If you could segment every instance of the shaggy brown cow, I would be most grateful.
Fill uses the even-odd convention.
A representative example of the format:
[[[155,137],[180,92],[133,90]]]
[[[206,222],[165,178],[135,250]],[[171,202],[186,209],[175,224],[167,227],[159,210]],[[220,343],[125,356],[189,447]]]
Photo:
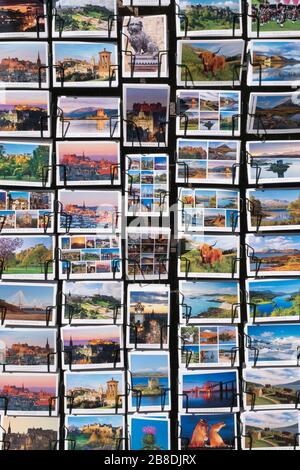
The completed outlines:
[[[225,67],[225,57],[223,56],[218,56],[217,54],[219,53],[220,49],[218,51],[214,53],[215,52],[206,51],[199,53],[198,56],[202,61],[203,69],[205,76],[206,74],[207,76],[210,71],[212,73],[213,77],[215,77],[218,71],[222,71]]]
[[[225,422],[222,422],[211,425],[210,433],[209,434],[211,447],[216,448],[222,448],[226,447],[226,445],[219,433],[220,432],[222,428],[226,427],[226,426]]]
[[[208,425],[206,421],[202,419],[201,418],[195,427],[195,428],[193,432],[191,440],[188,447],[191,448],[201,448],[205,447],[206,443],[208,440]]]
[[[201,260],[203,264],[208,264],[212,267],[217,262],[221,261],[223,256],[222,251],[223,250],[215,248],[213,247],[217,244],[216,243],[213,245],[209,245],[205,243],[199,248]]]

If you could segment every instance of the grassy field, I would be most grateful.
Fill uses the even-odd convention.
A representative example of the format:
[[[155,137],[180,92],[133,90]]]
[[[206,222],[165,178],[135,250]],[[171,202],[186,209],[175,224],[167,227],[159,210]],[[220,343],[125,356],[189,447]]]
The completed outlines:
[[[282,29],[280,26],[276,21],[272,20],[262,26],[260,26],[260,33],[269,32],[284,32],[295,31],[300,32],[300,22],[293,23],[289,20],[284,23],[284,27]],[[255,22],[253,23],[252,24],[252,30],[253,32],[257,32],[257,23]]]
[[[232,273],[232,264],[235,258],[235,254],[224,255],[221,261],[214,263],[213,267],[208,264],[202,264],[200,256],[198,250],[192,250],[182,255],[183,259],[181,262],[181,271],[183,272],[186,266],[185,259],[188,259],[190,262],[190,273]]]
[[[44,270],[39,267],[28,267],[28,268],[20,266],[15,266],[13,267],[6,267],[5,270],[5,274],[43,274],[44,272]],[[48,273],[52,273],[53,271],[53,266],[50,264],[49,263],[48,269]]]

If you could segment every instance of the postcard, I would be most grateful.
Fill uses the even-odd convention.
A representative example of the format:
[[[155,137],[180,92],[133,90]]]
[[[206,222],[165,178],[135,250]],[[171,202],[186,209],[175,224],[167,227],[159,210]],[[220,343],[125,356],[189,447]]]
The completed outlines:
[[[271,37],[271,38],[279,36],[284,37],[293,36],[297,37],[300,30],[300,7],[297,1],[292,2],[288,1],[280,3],[276,0],[251,0],[248,4],[248,33],[249,37]]]
[[[165,451],[170,450],[171,441],[170,440],[170,419],[153,418],[150,416],[144,415],[133,415],[128,417],[129,421],[130,449],[136,451],[140,450],[143,451]]]
[[[231,185],[237,183],[239,179],[240,145],[239,141],[184,139],[177,139],[177,146],[176,183],[186,183],[205,184],[209,183],[227,185]]]
[[[166,154],[157,154],[147,155],[131,154],[126,156],[126,175],[125,186],[126,190],[125,195],[126,202],[125,204],[127,216],[143,217],[144,216],[169,216],[169,156]]]
[[[260,450],[264,451],[269,450],[294,450],[295,444],[299,451],[296,435],[299,433],[299,412],[296,410],[288,410],[282,411],[278,410],[272,411],[248,412],[241,414],[243,426],[242,449],[245,450]]]
[[[0,86],[3,88],[45,88],[49,87],[48,54],[48,44],[45,42],[17,42],[0,42]]]
[[[53,42],[53,64],[55,67],[53,75],[53,85],[56,87],[118,87],[118,55],[117,44],[112,42],[67,42],[61,41],[59,42]]]
[[[167,348],[169,343],[170,302],[170,286],[159,284],[150,284],[141,286],[140,284],[130,284],[127,293],[127,348],[134,348],[150,349],[155,348]]]
[[[169,228],[134,227],[133,227],[127,227],[126,232],[126,273],[129,280],[145,280],[168,279],[169,267],[170,237],[171,236]]]
[[[176,18],[177,24],[177,36],[199,37],[204,36],[240,36],[242,33],[241,8],[241,0],[234,0],[224,5],[217,0],[177,0],[177,14]]]
[[[71,372],[67,371],[65,374],[65,414],[89,414],[102,413],[100,414],[112,413],[114,410],[120,413],[124,412],[125,403],[124,392],[125,388],[124,379],[124,373],[112,371],[108,372]]]
[[[26,235],[15,236],[11,235],[2,235],[0,238],[0,258],[3,280],[15,280],[17,275],[17,279],[36,280],[53,280],[55,276],[55,265],[54,260],[55,240],[53,236],[43,235],[38,236]]]
[[[117,0],[80,0],[75,3],[68,0],[53,0],[54,11],[52,25],[52,35],[54,38],[61,37],[117,37],[116,22],[114,18],[117,13]]]
[[[65,139],[69,137],[84,138],[116,138],[120,137],[120,98],[116,97],[82,96],[60,96],[58,99],[58,110],[60,115],[57,119],[57,137]]]
[[[58,200],[61,205],[61,211],[58,217],[58,231],[61,233],[66,232],[68,226],[68,232],[83,232],[87,233],[97,231],[113,233],[120,230],[121,219],[120,215],[121,211],[121,192],[108,190],[107,191],[91,190],[65,190],[63,189],[58,191]]]
[[[66,235],[59,237],[59,245],[61,252],[61,261],[59,264],[59,273],[60,279],[76,279],[80,280],[93,278],[94,279],[120,279],[122,274],[120,265],[121,255],[121,239],[119,234],[115,235],[98,234],[94,235],[76,235],[68,236]]]
[[[194,414],[179,414],[179,423],[181,431],[178,441],[179,449],[182,450],[198,450],[213,449],[224,450],[228,449],[235,450],[237,445],[236,439],[237,433],[237,428],[236,415],[233,413],[225,413],[203,414],[196,413]]]
[[[95,186],[106,185],[119,185],[121,181],[120,178],[120,147],[119,142],[115,141],[58,141],[56,143],[57,183],[59,185],[70,186],[74,185],[79,186],[91,185]]]
[[[274,233],[266,235],[246,234],[246,243],[248,247],[247,254],[247,270],[249,276],[295,276],[299,276],[300,264],[300,235],[296,233],[281,234]]]
[[[126,6],[148,6],[155,7],[155,6],[159,7],[163,6],[167,6],[170,4],[170,0],[123,0],[123,5]]]
[[[181,232],[179,235],[178,277],[233,278],[239,277],[239,250],[240,252],[239,236],[233,235],[220,235],[216,236],[188,234]]]
[[[250,339],[252,349],[246,347],[246,365],[252,365],[256,362],[258,366],[270,366],[274,365],[279,366],[298,366],[298,359],[300,343],[300,324],[281,323],[279,324],[272,324],[268,325],[264,324],[252,325],[246,325],[246,333]]]
[[[124,294],[122,281],[106,281],[102,282],[96,281],[87,281],[67,282],[63,282],[62,294],[64,303],[62,309],[63,314],[62,323],[85,324],[107,324],[116,323],[118,324],[123,322],[123,309],[124,311],[123,298]]]
[[[191,189],[180,187],[178,189],[178,230],[186,232],[202,231],[209,232],[211,231],[216,232],[234,232],[239,230],[240,198],[239,191],[235,190],[197,189]]]
[[[181,326],[179,330],[180,343],[179,356],[179,362],[181,367],[186,368],[195,368],[204,367],[208,368],[215,367],[229,367],[238,366],[239,362],[238,343],[238,330],[236,326],[204,326],[189,325]]]
[[[18,233],[22,232],[31,233],[53,233],[54,227],[54,192],[46,191],[4,191],[0,190],[0,216],[1,224],[3,224],[1,233]]]
[[[177,135],[192,136],[211,136],[215,135],[232,137],[240,135],[240,114],[241,112],[240,91],[226,91],[188,90],[177,90],[177,101],[178,115],[176,119],[176,131]]]
[[[48,91],[38,90],[24,92],[20,90],[2,90],[0,93],[0,137],[30,137],[45,138],[50,137],[50,96]]]
[[[23,417],[19,416],[15,417],[11,416],[3,416],[1,424],[4,430],[0,435],[0,439],[5,441],[2,445],[2,450],[6,443],[7,443],[8,450],[23,451],[41,451],[58,450],[58,445],[60,422],[58,417]]]
[[[227,86],[240,83],[242,70],[241,66],[243,62],[244,50],[244,41],[239,39],[232,40],[181,40],[177,41],[177,53],[179,66],[177,66],[177,86]]]
[[[124,145],[134,147],[138,146],[143,147],[166,147],[168,144],[168,131],[170,92],[170,88],[168,85],[140,84],[123,85],[123,115]]]
[[[179,280],[180,319],[180,323],[195,324],[236,323],[240,323],[240,296],[239,283],[233,280],[217,281],[187,281]]]
[[[62,367],[69,370],[84,369],[100,369],[114,367],[122,367],[123,363],[123,356],[122,349],[123,345],[122,328],[116,325],[104,326],[84,326],[76,327],[66,326],[60,329],[63,343],[62,362]]]
[[[130,411],[166,411],[170,410],[171,403],[170,390],[170,374],[169,353],[156,351],[148,352],[129,352],[128,355],[130,379],[131,388],[129,394],[128,407]]]
[[[44,372],[48,371],[55,372],[57,363],[57,347],[56,343],[57,331],[56,329],[37,328],[33,329],[17,328],[0,329],[0,364],[4,367],[6,372],[27,371],[35,371]]]
[[[123,450],[123,440],[125,433],[125,421],[124,416],[120,415],[112,414],[101,416],[97,415],[75,416],[66,416],[65,421],[65,425],[67,429],[67,433],[65,443],[65,450],[81,450],[85,451],[90,450]]]
[[[201,371],[179,371],[179,408],[180,412],[186,411],[190,413],[204,410],[207,412],[225,412],[229,411],[233,412],[239,410],[239,395],[238,397],[239,387],[238,374],[236,370],[208,371],[203,370]]]
[[[300,94],[297,92],[289,92],[285,93],[250,93],[249,112],[247,124],[247,132],[253,134],[259,133],[266,134],[282,134],[299,133]]]
[[[56,416],[58,412],[58,398],[58,374],[26,373],[25,374],[19,373],[0,373],[0,414],[3,412],[6,404],[7,407],[6,414],[16,416],[25,415],[48,416],[50,408],[52,416]]]
[[[5,314],[4,325],[21,325],[28,326],[32,325],[47,326],[55,326],[56,322],[57,288],[56,283],[31,283],[9,282],[0,282],[0,309],[4,309]]]
[[[2,0],[0,7],[0,38],[38,38],[36,37],[44,38],[48,36],[47,20],[46,18],[47,8],[45,0]]]
[[[297,403],[297,395],[299,390],[300,376],[300,371],[298,367],[290,367],[288,368],[248,368],[244,369],[243,374],[245,386],[244,397],[245,406],[247,410],[254,409],[252,410],[290,408],[295,409],[295,403]]]
[[[153,77],[155,78],[168,77],[168,57],[167,28],[167,15],[148,15],[146,16],[123,16],[122,37],[122,76],[131,78],[144,77],[149,78]]]
[[[246,289],[248,297],[247,314],[248,312],[248,322],[253,322],[263,323],[261,322],[295,321],[299,321],[300,284],[300,280],[289,278],[291,279],[272,279],[266,280],[248,279],[246,282]]]

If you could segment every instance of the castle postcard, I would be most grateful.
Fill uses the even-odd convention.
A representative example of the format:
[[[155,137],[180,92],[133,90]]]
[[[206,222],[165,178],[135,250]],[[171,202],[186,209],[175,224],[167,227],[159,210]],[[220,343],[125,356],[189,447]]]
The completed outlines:
[[[0,39],[17,38],[15,39],[24,38],[44,38],[48,36],[48,29],[46,16],[47,12],[47,4],[46,0],[2,0],[0,7]]]

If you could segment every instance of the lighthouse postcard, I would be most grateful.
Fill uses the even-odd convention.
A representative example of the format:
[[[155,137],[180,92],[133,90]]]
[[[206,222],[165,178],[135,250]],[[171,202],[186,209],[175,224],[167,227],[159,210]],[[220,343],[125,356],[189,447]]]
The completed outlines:
[[[58,87],[118,87],[118,63],[117,44],[112,42],[67,42],[62,41],[58,42],[53,42],[53,86]]]

